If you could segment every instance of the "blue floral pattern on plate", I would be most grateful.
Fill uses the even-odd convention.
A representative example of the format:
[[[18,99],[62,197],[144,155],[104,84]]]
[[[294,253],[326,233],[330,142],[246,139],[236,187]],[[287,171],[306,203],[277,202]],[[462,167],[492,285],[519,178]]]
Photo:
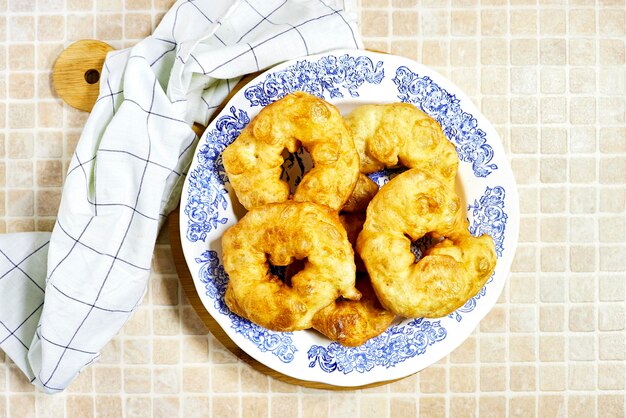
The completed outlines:
[[[508,217],[504,210],[505,189],[500,186],[486,188],[485,192],[480,199],[474,201],[474,203],[468,206],[468,211],[474,219],[469,228],[470,233],[475,236],[486,234],[490,235],[494,241],[497,256],[501,257],[504,249],[503,244],[506,225]],[[470,299],[460,308],[454,312],[449,314],[448,317],[453,318],[458,322],[462,321],[463,314],[472,312],[476,306],[478,300],[486,295],[487,286],[484,286],[475,296]],[[489,284],[493,279],[493,275],[486,283]]]
[[[225,224],[228,220],[221,214],[220,207],[223,211],[228,207],[227,192],[223,186],[227,181],[227,177],[224,171],[221,155],[224,149],[238,137],[242,129],[249,123],[250,119],[245,111],[230,107],[231,114],[224,115],[216,121],[215,128],[205,133],[206,141],[197,149],[198,166],[189,173],[188,178],[189,185],[187,202],[184,208],[184,214],[188,216],[186,237],[190,242],[205,241],[207,234],[216,228],[218,224]]]
[[[427,69],[395,57],[359,51],[352,51],[347,53],[327,54],[295,60],[269,71],[257,81],[234,96],[229,107],[212,122],[202,138],[187,180],[182,209],[187,226],[183,246],[188,262],[195,261],[194,275],[205,306],[237,343],[237,338],[243,338],[256,348],[249,353],[277,371],[306,380],[314,374],[319,381],[343,382],[347,387],[355,383],[341,378],[357,372],[361,384],[369,382],[370,374],[386,376],[387,371],[400,378],[405,369],[414,372],[423,366],[422,356],[431,359],[459,344],[457,334],[466,335],[456,324],[463,323],[463,329],[473,329],[476,307],[494,302],[494,294],[487,285],[463,306],[448,317],[432,320],[422,318],[402,321],[360,347],[348,348],[336,343],[324,343],[322,337],[312,337],[317,343],[302,343],[300,334],[271,332],[239,317],[230,311],[224,301],[228,277],[223,268],[219,253],[206,248],[215,246],[221,231],[233,220],[234,210],[229,193],[228,179],[224,172],[221,153],[238,135],[260,108],[294,91],[303,90],[328,100],[362,98],[374,103],[400,100],[414,104],[436,119],[455,145],[461,160],[471,164],[470,192],[466,193],[472,234],[488,233],[494,237],[499,258],[510,258],[513,245],[505,246],[509,213],[517,214],[514,200],[509,202],[509,185],[515,198],[514,184],[505,163],[495,164],[496,156],[502,155],[498,144],[490,142],[493,130],[487,129],[488,123],[461,107],[452,87],[447,90],[432,80]],[[289,157],[283,166],[283,179],[295,188],[309,166],[302,151]],[[370,174],[371,178],[381,186],[404,169],[392,169]],[[431,242],[426,239],[414,243],[412,250],[418,259]],[[504,277],[490,278],[491,286],[501,286]],[[488,175],[490,180],[506,179],[500,185],[484,184]],[[268,357],[256,356],[256,352],[272,354]],[[402,362],[407,365],[400,368],[395,367]],[[320,375],[335,376],[328,380]]]
[[[205,285],[206,295],[214,301],[214,307],[221,315],[227,315],[231,322],[231,327],[237,332],[253,343],[262,352],[270,352],[283,362],[288,363],[294,360],[294,352],[298,351],[293,342],[291,337],[292,333],[285,332],[281,333],[270,331],[253,323],[246,319],[242,318],[230,311],[224,300],[224,297],[228,282],[228,276],[220,262],[216,251],[207,250],[199,257],[195,261],[201,265],[199,272],[200,281]]]
[[[295,91],[303,91],[319,97],[340,98],[345,97],[341,90],[345,90],[351,97],[359,97],[358,89],[365,83],[380,84],[384,76],[383,64],[381,60],[375,64],[369,57],[344,54],[338,57],[333,55],[327,55],[316,61],[302,60],[281,70],[272,72],[262,81],[245,89],[244,97],[249,100],[251,106],[265,106]]]
[[[477,177],[487,177],[492,171],[497,169],[497,165],[489,162],[493,159],[493,149],[487,142],[485,132],[478,127],[478,122],[476,118],[461,108],[460,101],[455,95],[450,93],[436,83],[429,76],[420,76],[405,66],[401,66],[396,71],[395,77],[391,80],[396,84],[400,101],[412,103],[439,122],[446,136],[455,144],[460,161],[471,162],[474,173]]]
[[[476,236],[484,234],[490,235],[494,241],[497,255],[502,256],[504,250],[503,243],[508,216],[504,209],[504,205],[506,192],[504,188],[500,186],[487,187],[485,192],[481,198],[468,206],[468,212],[472,214],[474,221],[469,229],[472,234]]]
[[[369,340],[363,345],[356,347],[345,347],[335,342],[326,346],[314,345],[308,350],[309,367],[319,366],[323,371],[330,373],[337,371],[346,374],[353,372],[363,373],[371,370],[376,366],[387,368],[393,367],[411,358],[425,353],[428,347],[446,338],[448,332],[440,325],[440,321],[431,321],[420,318],[409,321],[405,326],[393,326],[380,335]]]

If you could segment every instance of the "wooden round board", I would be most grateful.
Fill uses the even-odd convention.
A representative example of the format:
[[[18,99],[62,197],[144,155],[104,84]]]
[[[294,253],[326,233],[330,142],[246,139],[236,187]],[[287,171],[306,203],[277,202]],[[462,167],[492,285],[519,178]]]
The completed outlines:
[[[99,93],[99,83],[100,75],[107,53],[113,50],[112,46],[97,40],[86,39],[77,41],[61,52],[55,62],[52,75],[55,89],[58,95],[69,105],[83,111],[91,111]]]

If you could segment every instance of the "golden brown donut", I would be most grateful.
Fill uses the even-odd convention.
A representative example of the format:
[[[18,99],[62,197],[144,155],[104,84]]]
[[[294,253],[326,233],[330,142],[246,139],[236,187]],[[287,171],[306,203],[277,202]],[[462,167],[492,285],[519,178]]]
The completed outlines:
[[[355,187],[352,193],[342,209],[342,211],[349,212],[365,212],[367,206],[377,192],[379,188],[378,184],[371,180],[367,175],[360,173]]]
[[[365,222],[366,216],[365,212],[357,212],[353,213],[340,213],[340,221],[347,233],[347,237],[355,252],[355,263],[357,272],[365,272],[367,271],[360,256],[356,252],[356,244],[358,236],[362,229]]]
[[[353,138],[360,160],[360,172],[368,174],[387,168],[402,166],[409,168],[419,168],[442,177],[447,184],[454,185],[458,164],[458,157],[454,145],[447,139],[438,123],[425,113],[408,103],[392,103],[388,104],[376,104],[359,106],[344,118]]]
[[[476,294],[493,272],[496,261],[495,248],[492,238],[486,235],[477,238],[468,235],[464,216],[459,216],[459,211],[463,211],[458,195],[438,177],[418,169],[411,169],[400,174],[380,189],[368,206],[366,222],[357,240],[357,250],[364,262],[379,300],[384,307],[395,314],[406,317],[442,317],[455,310]],[[425,256],[416,263],[410,248],[412,242],[429,233],[448,238],[425,252]]]
[[[335,302],[316,313],[312,323],[314,328],[332,340],[336,341],[345,346],[360,346],[370,339],[384,332],[394,321],[396,315],[384,309],[378,300],[370,282],[369,278],[366,274],[357,277],[356,286],[363,296],[359,301],[341,300]]]
[[[313,327],[330,339],[346,346],[358,346],[385,331],[391,324],[396,316],[383,308],[374,292],[362,260],[356,253],[355,262],[357,270],[357,277],[356,286],[363,296],[358,301],[350,300],[338,300],[318,312],[313,318]],[[359,234],[365,221],[365,213],[346,213],[340,214],[340,220],[346,230],[348,239],[354,249]]]
[[[491,275],[495,266],[496,260],[494,244],[492,238],[486,234],[475,238],[469,234],[459,235],[454,240],[446,239],[426,250],[423,256],[416,265],[414,276],[419,278],[421,291],[413,292],[413,296],[422,297],[419,301],[413,300],[406,305],[420,305],[420,316],[431,317],[442,317],[464,305],[469,299],[477,294]]]
[[[308,150],[314,163],[314,167],[304,175],[293,196],[294,201],[309,201],[325,205],[337,210],[341,209],[350,196],[355,186],[359,173],[359,160],[352,138],[348,131],[341,115],[336,107],[319,98],[303,92],[297,92],[288,95],[262,109],[259,113],[243,130],[237,139],[225,149],[222,155],[225,170],[232,186],[241,204],[248,209],[268,203],[286,201],[289,197],[289,186],[281,177],[284,149],[293,154],[302,146]]]
[[[291,331],[310,328],[314,314],[340,297],[359,300],[360,294],[355,287],[355,269],[353,251],[336,212],[325,206],[307,202],[296,202],[290,201],[260,206],[252,209],[223,235],[222,242],[224,268],[229,277],[225,298],[226,303],[233,312],[265,328],[277,331]],[[287,266],[296,260],[304,260],[304,268],[291,278],[291,285],[285,284],[276,276],[271,274],[269,263],[278,266]]]

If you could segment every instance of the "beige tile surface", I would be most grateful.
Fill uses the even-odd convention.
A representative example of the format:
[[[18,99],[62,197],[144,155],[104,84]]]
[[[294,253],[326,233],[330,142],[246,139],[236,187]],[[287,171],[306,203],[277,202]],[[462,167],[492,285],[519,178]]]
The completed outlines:
[[[362,0],[358,3],[361,31],[367,47],[406,56],[426,64],[456,82],[482,110],[498,130],[519,184],[521,217],[520,244],[509,279],[499,303],[464,344],[435,365],[400,382],[364,391],[332,392],[295,387],[270,379],[241,362],[208,333],[186,300],[177,280],[166,235],[161,238],[155,252],[153,279],[145,301],[121,333],[105,349],[99,362],[81,375],[64,394],[49,397],[35,390],[0,351],[0,417],[233,416],[362,416],[625,417],[626,318],[626,126],[625,1],[617,0]],[[51,230],[57,212],[64,173],[87,115],[65,106],[51,87],[51,66],[61,49],[77,39],[98,38],[118,48],[131,46],[150,32],[173,0],[0,0],[0,232]]]

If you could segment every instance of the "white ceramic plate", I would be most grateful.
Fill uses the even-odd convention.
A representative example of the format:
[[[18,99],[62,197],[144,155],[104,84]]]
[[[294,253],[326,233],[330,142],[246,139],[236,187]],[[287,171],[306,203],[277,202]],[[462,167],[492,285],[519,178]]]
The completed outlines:
[[[236,344],[258,361],[281,373],[298,379],[346,387],[363,385],[404,377],[424,369],[449,353],[463,342],[497,301],[509,272],[517,242],[519,222],[518,197],[513,176],[495,130],[460,90],[448,80],[424,66],[405,58],[359,50],[340,50],[286,62],[262,74],[237,93],[208,127],[199,143],[182,192],[180,226],[183,251],[197,290],[205,307]],[[323,98],[336,105],[345,114],[359,104],[405,101],[414,104],[437,120],[456,147],[460,160],[457,189],[467,205],[471,232],[477,234],[488,233],[495,239],[498,258],[496,270],[484,288],[461,308],[444,318],[399,320],[383,334],[356,348],[345,348],[310,330],[287,333],[269,331],[231,313],[223,299],[228,280],[221,261],[221,235],[245,213],[230,186],[222,165],[221,154],[262,107],[296,90],[303,90]],[[291,156],[285,175],[292,181],[302,174],[299,156]],[[382,185],[393,173],[385,171],[371,176]]]

